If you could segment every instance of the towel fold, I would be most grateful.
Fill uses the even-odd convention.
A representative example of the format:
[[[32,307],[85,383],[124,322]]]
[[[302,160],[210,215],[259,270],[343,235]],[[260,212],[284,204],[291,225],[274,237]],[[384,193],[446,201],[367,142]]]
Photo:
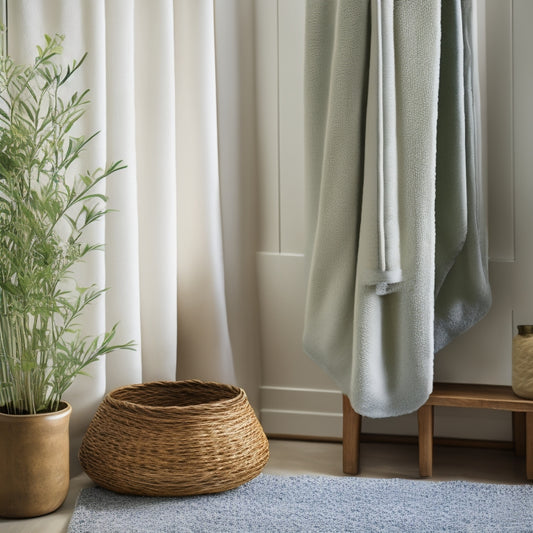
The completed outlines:
[[[436,194],[436,233],[435,256],[436,260],[435,293],[438,294],[459,253],[463,248],[467,233],[466,147],[465,130],[464,50],[462,20],[461,0],[449,0],[442,5],[442,24],[447,30],[442,34],[441,49],[438,128],[437,135]]]
[[[402,280],[392,293],[381,295],[358,274],[374,258],[376,220],[373,207],[375,177],[365,174],[354,305],[353,346],[348,395],[355,410],[364,416],[375,417],[395,416],[415,411],[426,401],[432,389],[433,375],[433,333],[435,165],[440,47],[440,6],[438,2],[382,2],[382,11],[386,8],[393,14],[394,32],[396,111],[395,139],[398,156],[396,193],[398,230],[401,239],[400,256]],[[392,182],[384,180],[385,188]]]
[[[443,2],[443,24],[447,31],[443,34],[441,72],[437,157],[436,257],[435,312],[435,352],[440,350],[455,338],[475,325],[489,310],[492,302],[488,271],[488,255],[487,232],[482,189],[479,92],[477,60],[476,14],[473,0],[456,0]]]
[[[402,275],[400,255],[400,234],[398,214],[398,179],[396,107],[396,79],[394,40],[393,0],[371,0],[371,42],[365,140],[364,179],[364,193],[363,204],[375,222],[368,224],[366,238],[368,242],[375,244],[358,264],[358,277],[370,285],[374,285],[377,294],[382,295],[398,290]]]
[[[305,88],[306,199],[306,223],[308,235],[309,283],[305,313],[304,350],[338,382],[342,391],[350,388],[349,372],[353,340],[354,289],[356,270],[364,157],[365,121],[368,84],[368,70],[370,46],[370,8],[368,0],[308,0],[306,15]]]

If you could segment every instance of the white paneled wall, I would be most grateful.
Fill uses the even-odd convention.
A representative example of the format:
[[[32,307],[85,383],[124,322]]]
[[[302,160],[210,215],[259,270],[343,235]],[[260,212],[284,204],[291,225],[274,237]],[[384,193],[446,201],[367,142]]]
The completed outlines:
[[[305,236],[304,219],[304,175],[303,168],[304,148],[302,130],[304,109],[301,89],[303,85],[304,25],[305,2],[301,0],[278,1],[278,33],[279,39],[278,58],[279,80],[279,175],[280,179],[279,196],[280,222],[280,253],[303,253]]]
[[[257,257],[260,313],[263,381],[261,400],[261,419],[267,431],[274,433],[326,436],[337,435],[342,420],[339,411],[339,394],[329,379],[302,351],[303,308],[306,288],[305,262],[303,255],[305,240],[304,213],[303,78],[305,0],[256,0],[255,7],[258,169],[259,183],[259,214],[260,222]]]
[[[487,112],[487,145],[490,162],[488,175],[489,191],[489,229],[492,260],[502,262],[512,262],[514,258],[514,208],[513,143],[513,65],[512,16],[511,1],[488,0],[486,18],[488,38],[486,42],[486,57],[489,58],[486,74],[486,93],[490,108],[490,113]]]
[[[257,130],[256,139],[257,143],[256,152],[258,173],[259,223],[258,250],[274,253],[280,253],[279,194],[279,152],[278,67],[278,53],[277,0],[256,0],[255,7],[255,32],[256,40],[255,53],[256,75],[256,114]]]
[[[258,110],[258,135],[260,186],[260,219],[261,221],[258,251],[280,254],[302,254],[305,235],[303,190],[304,184],[303,161],[303,100],[302,95],[303,79],[304,29],[305,0],[293,0],[284,3],[277,0],[256,0],[256,74]]]
[[[342,425],[340,394],[327,376],[302,351],[301,342],[306,285],[304,207],[303,112],[303,76],[305,0],[256,0],[255,7],[258,166],[260,223],[257,251],[263,377],[261,417],[267,433],[315,436],[340,437]],[[529,95],[533,94],[533,68],[531,63],[533,7],[532,0],[479,0],[479,34],[486,157],[491,264],[490,270],[494,304],[486,318],[436,356],[435,367],[436,379],[443,381],[511,384],[511,339],[516,323],[533,323],[533,183],[528,170],[533,167],[533,104]],[[435,434],[452,437],[510,440],[511,436],[511,418],[505,414],[487,411],[439,408]],[[416,416],[408,416],[384,420],[363,419],[363,431],[378,433],[416,434]]]

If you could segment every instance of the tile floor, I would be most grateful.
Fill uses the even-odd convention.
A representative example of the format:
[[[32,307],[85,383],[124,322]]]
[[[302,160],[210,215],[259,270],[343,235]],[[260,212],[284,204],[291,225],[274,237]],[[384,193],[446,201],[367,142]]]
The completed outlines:
[[[434,452],[433,480],[447,480],[460,479],[481,482],[510,483],[526,483],[524,458],[515,456],[512,451],[469,448],[456,448],[437,446]],[[270,440],[271,457],[265,469],[267,473],[287,475],[298,474],[342,475],[342,445],[338,443],[329,443],[281,440]],[[397,477],[418,479],[418,453],[416,445],[407,444],[361,443],[360,475],[368,477]],[[73,478],[67,499],[59,510],[45,517],[21,520],[8,520],[0,519],[0,533],[65,533],[79,491],[92,483],[84,474]]]

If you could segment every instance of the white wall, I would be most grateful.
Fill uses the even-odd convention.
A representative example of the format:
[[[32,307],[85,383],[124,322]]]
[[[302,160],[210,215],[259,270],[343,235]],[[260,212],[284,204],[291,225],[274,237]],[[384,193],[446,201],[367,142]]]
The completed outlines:
[[[329,437],[341,437],[342,418],[340,394],[327,376],[302,352],[301,343],[306,282],[304,257],[303,84],[304,24],[305,0],[256,0],[255,7],[257,114],[257,132],[260,226],[257,257],[260,309],[263,385],[261,390],[262,422],[267,433]],[[533,47],[533,2],[529,0],[488,0],[479,2],[480,67],[485,111],[484,115],[490,239],[490,272],[494,306],[486,318],[436,356],[435,365],[436,380],[443,381],[500,384],[511,384],[511,340],[516,323],[533,323],[533,219],[533,182],[527,174],[532,167],[533,106],[528,95],[533,94],[533,84],[530,51]],[[435,433],[442,436],[504,440],[511,439],[511,415],[494,411],[438,408]],[[416,434],[416,415],[378,420],[363,419],[363,431],[377,433]]]

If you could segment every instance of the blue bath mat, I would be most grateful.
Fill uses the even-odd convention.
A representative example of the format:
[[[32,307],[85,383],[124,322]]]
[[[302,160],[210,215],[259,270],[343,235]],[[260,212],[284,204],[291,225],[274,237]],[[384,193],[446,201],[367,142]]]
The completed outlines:
[[[327,533],[338,532],[470,532],[474,533],[503,532],[533,532],[533,488],[532,484],[516,485],[490,484],[456,481],[439,482],[397,479],[373,479],[357,477],[311,476],[276,476],[263,474],[239,488],[219,494],[174,498],[163,498],[120,495],[98,487],[85,488],[81,493],[68,528],[68,533],[157,533],[198,532],[204,533],[321,532]]]

